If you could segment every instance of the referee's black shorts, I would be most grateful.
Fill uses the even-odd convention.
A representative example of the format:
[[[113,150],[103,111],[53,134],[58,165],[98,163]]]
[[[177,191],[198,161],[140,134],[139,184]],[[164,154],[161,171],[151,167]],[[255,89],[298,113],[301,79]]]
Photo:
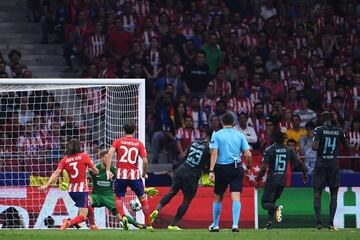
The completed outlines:
[[[215,168],[215,182],[214,193],[218,195],[223,195],[227,189],[228,185],[230,188],[230,192],[242,192],[243,176],[243,169],[240,163],[238,163],[236,168],[234,163],[231,164],[223,165],[221,165],[217,164]]]

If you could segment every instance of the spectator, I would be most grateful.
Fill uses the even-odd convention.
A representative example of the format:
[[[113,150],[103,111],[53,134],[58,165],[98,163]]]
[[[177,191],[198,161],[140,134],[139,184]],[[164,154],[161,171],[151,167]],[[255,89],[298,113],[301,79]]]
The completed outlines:
[[[277,15],[277,11],[274,7],[273,4],[273,0],[265,0],[263,6],[261,6],[261,12],[260,14],[265,20],[272,17]]]
[[[217,34],[213,32],[209,34],[209,38],[206,44],[204,44],[201,48],[205,53],[205,61],[208,66],[209,66],[209,73],[214,76],[216,73],[216,71],[220,64],[223,62],[224,58],[224,54],[218,46],[218,39]]]
[[[209,84],[206,88],[205,95],[200,100],[200,104],[201,108],[206,114],[208,116],[215,111],[216,106],[216,102],[220,100],[220,97],[218,97],[215,95],[214,88],[213,86]]]
[[[305,129],[301,127],[300,128],[301,119],[299,115],[296,115],[294,114],[291,119],[292,127],[285,132],[287,136],[288,139],[294,139],[296,142],[297,147],[297,151],[299,151],[299,144],[301,137],[306,135],[307,133]]]
[[[177,32],[177,25],[175,21],[171,21],[169,25],[169,32],[166,34],[162,40],[162,47],[166,47],[170,44],[172,44],[174,47],[176,52],[179,53],[183,53],[183,50],[185,42],[185,38],[183,34]]]
[[[15,65],[16,64],[20,63],[21,64],[20,61],[22,56],[21,52],[17,51],[19,50],[14,49],[13,50],[12,49],[8,55],[9,60],[9,62],[10,60],[9,65],[12,69]],[[24,67],[25,69],[25,65],[22,65]],[[12,76],[11,74],[10,76]]]
[[[156,37],[152,37],[151,40],[149,49],[145,51],[145,64],[144,71],[148,79],[157,79],[159,75],[163,69],[162,67],[163,63],[162,56],[159,50],[159,39]]]
[[[187,111],[185,102],[181,101],[179,101],[175,109],[175,113],[174,118],[175,129],[184,128],[185,126],[185,121],[187,117]]]
[[[107,56],[103,55],[99,57],[98,71],[99,73],[98,78],[108,78],[106,79],[116,78],[116,76],[114,72],[110,67],[109,65]]]
[[[88,57],[90,61],[93,61],[98,57],[105,53],[106,49],[106,44],[107,40],[103,30],[103,26],[101,22],[97,22],[95,25],[94,32],[88,37],[86,42],[85,45],[85,53],[87,57]]]
[[[306,78],[304,82],[304,88],[300,93],[300,95],[303,95],[308,99],[309,103],[309,108],[314,110],[315,111],[319,111],[321,110],[321,106],[322,100],[320,91],[316,90],[313,87],[312,89],[313,84],[313,80],[310,78]]]
[[[119,59],[124,56],[129,52],[133,38],[132,34],[130,32],[126,32],[124,28],[124,23],[122,18],[118,18],[115,20],[115,24],[116,28],[110,32],[108,38],[109,42],[109,46],[111,53],[117,58],[115,59]]]
[[[172,84],[174,87],[175,93],[175,97],[184,93],[189,94],[189,89],[180,77],[176,67],[175,65],[170,65],[167,69],[167,76],[162,77],[156,80],[156,87],[158,91],[162,92],[167,84]]]
[[[205,124],[206,125],[208,124],[207,119],[206,113],[202,111],[200,107],[200,102],[198,97],[194,96],[193,96],[190,101],[191,102],[189,107],[188,110],[188,116],[189,116],[193,119],[194,129],[203,128]]]
[[[272,144],[271,140],[271,136],[275,128],[274,122],[272,122],[268,117],[266,120],[265,126],[265,130],[260,133],[259,136],[260,150],[263,151]]]
[[[33,124],[31,122],[27,122],[29,123],[26,123],[24,132],[21,133],[19,137],[17,147],[20,153],[27,155],[31,155],[38,154],[45,150],[45,139],[42,138],[39,132],[34,130],[33,128]]]
[[[306,168],[309,173],[313,172],[315,164],[317,153],[317,152],[312,149],[312,146],[313,132],[316,126],[313,122],[309,122],[307,123],[306,123],[305,127],[307,134],[301,137],[300,140],[300,151],[301,153],[304,157],[304,161]]]
[[[254,113],[252,118],[252,122],[255,130],[258,135],[260,135],[266,128],[266,120],[264,111],[264,107],[262,103],[260,102],[256,102],[254,108]]]
[[[194,128],[194,126],[192,118],[188,116],[188,117],[185,118],[185,126],[178,129],[176,135],[177,147],[178,151],[180,154],[180,158],[182,159],[185,157],[186,151],[191,144],[194,140],[200,140],[201,138],[201,134],[199,130]]]
[[[337,111],[333,109],[333,110],[330,111],[332,118],[332,123],[336,126],[340,128],[344,128],[345,123],[343,118],[341,116]]]
[[[209,67],[205,62],[205,53],[201,51],[196,54],[196,58],[195,62],[191,62],[185,67],[183,75],[183,79],[186,84],[189,88],[190,92],[194,95],[198,95],[198,96],[202,94],[202,92],[208,84],[209,82]]]
[[[62,137],[66,137],[67,140],[74,138],[78,138],[79,136],[79,129],[74,120],[74,116],[70,115],[67,115],[65,119],[65,124],[61,127],[60,134]],[[95,127],[94,125],[94,129],[95,131]],[[90,130],[89,132],[91,132]],[[54,128],[54,125],[53,126]]]
[[[238,86],[236,90],[235,96],[229,100],[228,106],[229,110],[233,111],[234,113],[238,114],[242,112],[247,113],[245,114],[251,115],[252,111],[252,105],[249,97],[245,96],[245,90],[244,86]]]
[[[337,95],[336,90],[336,83],[335,78],[331,77],[330,76],[327,80],[326,85],[326,90],[324,94],[324,99],[322,103],[323,103],[322,105],[323,109],[329,109],[333,100],[336,96]]]
[[[269,60],[265,62],[266,69],[268,73],[272,73],[273,70],[276,69],[278,70],[279,69],[283,66],[282,65],[280,61],[278,59],[277,51],[274,49],[270,51],[269,56]]]
[[[221,129],[222,128],[221,123],[219,116],[218,116],[214,114],[211,114],[209,118],[210,128],[214,130],[215,132]]]
[[[351,127],[350,128],[346,133],[346,135],[350,143],[353,147],[353,150],[355,155],[359,155],[360,151],[360,121],[358,118],[354,118],[351,123]]]
[[[216,95],[217,96],[221,98],[226,99],[230,96],[231,92],[232,92],[231,85],[226,79],[225,73],[225,69],[223,68],[218,68],[216,72],[216,78],[210,82],[209,81],[209,85],[213,87]]]
[[[285,108],[285,111],[284,109],[283,114],[281,120],[279,122],[278,128],[279,128],[281,132],[285,133],[288,129],[292,128],[291,118],[293,113],[293,110],[289,109],[290,108]]]
[[[271,92],[271,99],[273,100],[277,98],[283,98],[285,95],[284,86],[282,82],[280,80],[280,74],[279,70],[275,69],[274,68],[271,72],[270,79],[266,80],[263,84],[263,88],[264,88]]]
[[[118,76],[120,78],[130,78],[131,76],[131,64],[130,60],[128,56],[126,56],[121,59],[119,68],[116,71],[116,76]]]
[[[295,87],[290,87],[288,90],[287,98],[286,102],[285,107],[291,109],[291,111],[295,111],[295,110],[299,109],[300,105],[298,99],[298,94]]]
[[[238,115],[238,125],[236,128],[239,132],[243,133],[246,138],[248,142],[252,147],[254,150],[254,146],[255,148],[258,141],[258,138],[256,133],[253,127],[248,126],[248,117],[247,113],[243,112],[240,112]]]
[[[310,121],[316,122],[316,117],[317,117],[315,112],[312,110],[308,108],[308,99],[303,95],[300,96],[300,101],[299,108],[294,111],[294,114],[299,115],[301,119],[300,127],[305,127],[305,124]]]
[[[22,125],[26,125],[28,122],[32,122],[34,117],[34,113],[29,107],[29,100],[27,96],[25,96],[21,98],[20,107],[18,112],[19,124]]]

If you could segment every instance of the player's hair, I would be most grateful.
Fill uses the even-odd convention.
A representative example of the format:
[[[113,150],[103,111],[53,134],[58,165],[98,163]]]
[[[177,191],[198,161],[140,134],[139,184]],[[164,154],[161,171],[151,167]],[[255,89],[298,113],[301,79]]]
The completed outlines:
[[[66,147],[66,153],[69,157],[69,155],[74,155],[80,153],[81,151],[80,141],[79,140],[74,138],[75,139],[70,139],[67,144]]]
[[[136,128],[135,124],[131,122],[127,122],[129,123],[125,123],[123,126],[123,128],[125,132],[125,134],[133,134],[135,132],[135,128]]]
[[[102,150],[98,153],[99,159],[100,159],[108,153],[109,152],[105,149],[103,150]]]
[[[294,143],[296,146],[296,140],[292,138],[291,138],[287,140],[287,144],[292,143]]]
[[[205,137],[211,139],[212,135],[214,131],[213,129],[209,127],[205,127],[203,131],[204,131],[205,135]]]
[[[321,120],[323,123],[327,122],[331,122],[332,118],[331,113],[329,111],[325,111],[321,113]]]
[[[286,135],[280,131],[274,131],[272,134],[273,141],[278,144],[283,144],[286,139]]]
[[[222,120],[223,125],[228,125],[226,126],[233,125],[234,125],[235,120],[233,114],[229,113],[231,112],[226,112],[224,115],[223,113]]]

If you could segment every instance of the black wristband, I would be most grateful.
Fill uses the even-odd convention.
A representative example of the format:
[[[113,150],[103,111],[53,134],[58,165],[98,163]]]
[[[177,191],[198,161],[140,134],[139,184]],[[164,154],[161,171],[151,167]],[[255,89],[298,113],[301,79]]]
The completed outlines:
[[[211,170],[208,172],[213,173],[214,173],[214,170]]]

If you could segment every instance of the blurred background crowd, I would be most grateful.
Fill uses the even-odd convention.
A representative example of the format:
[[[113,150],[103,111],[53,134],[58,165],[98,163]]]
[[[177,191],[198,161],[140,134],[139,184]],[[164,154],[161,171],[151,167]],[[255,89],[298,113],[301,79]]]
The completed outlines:
[[[360,152],[360,0],[198,0],[194,1],[168,0],[147,1],[143,0],[28,0],[28,21],[38,23],[41,29],[41,44],[60,44],[67,67],[64,72],[74,77],[89,78],[146,78],[146,99],[147,147],[151,155],[151,164],[162,163],[173,164],[174,168],[181,163],[184,152],[193,139],[201,139],[203,126],[209,126],[216,131],[221,129],[221,115],[228,111],[232,112],[237,119],[237,129],[244,134],[251,145],[255,154],[260,154],[270,143],[270,135],[277,128],[288,135],[287,144],[292,147],[305,162],[310,172],[313,167],[316,154],[311,148],[312,131],[319,124],[317,116],[322,110],[330,110],[334,124],[345,129],[347,137],[355,148],[351,152],[342,151],[342,156],[357,156]],[[22,149],[22,135],[36,128],[38,122],[47,123],[47,113],[21,115],[32,98],[19,96],[17,111],[0,123],[3,129],[9,121],[17,121],[23,129],[18,136],[7,136],[3,130],[0,136],[0,149],[6,149],[8,137],[16,140],[12,146]],[[32,77],[31,69],[27,69],[20,50],[12,50],[7,57],[0,55],[0,77]],[[81,125],[71,126],[71,117],[64,119],[64,125],[51,126],[52,136],[78,134]],[[343,169],[360,171],[360,163],[348,157],[342,159],[340,164]],[[41,96],[53,109],[61,112],[61,103],[56,103],[49,94],[42,92]]]

